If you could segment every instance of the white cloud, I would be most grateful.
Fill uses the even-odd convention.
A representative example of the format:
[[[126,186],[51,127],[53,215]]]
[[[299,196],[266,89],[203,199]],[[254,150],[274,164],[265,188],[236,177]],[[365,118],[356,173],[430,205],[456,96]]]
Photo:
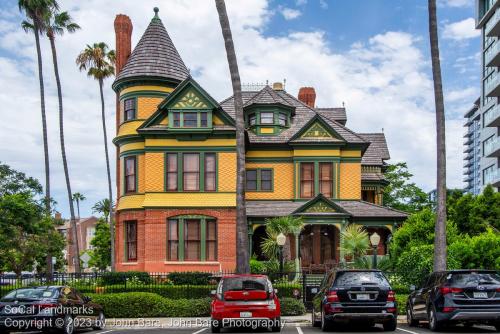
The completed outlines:
[[[323,9],[327,9],[329,6],[327,0],[319,0],[320,7]]]
[[[280,12],[286,20],[292,20],[298,18],[302,14],[300,10],[284,7],[280,9]]]
[[[441,0],[438,2],[441,6],[452,7],[469,7],[473,5],[474,5],[474,0]]]
[[[445,25],[443,32],[443,36],[445,39],[449,39],[453,40],[460,41],[473,38],[480,36],[480,30],[475,29],[475,20],[472,18],[468,18],[461,21],[456,22]]]
[[[468,87],[463,89],[453,90],[447,93],[445,96],[446,101],[451,103],[454,102],[463,102],[468,100],[468,101],[471,105],[475,99],[476,100],[479,95],[479,92],[477,87]]]
[[[308,0],[296,0],[296,2],[295,2],[297,6],[302,6],[307,4]]]
[[[433,95],[427,56],[420,50],[421,42],[417,36],[399,32],[374,33],[373,38],[355,43],[348,51],[341,53],[330,50],[325,35],[321,32],[296,32],[278,37],[266,36],[262,33],[272,13],[267,0],[241,1],[227,1],[228,9],[243,82],[260,82],[287,79],[287,91],[296,96],[299,87],[307,85],[316,87],[318,106],[338,106],[345,102],[348,112],[348,126],[356,131],[380,131],[385,129],[393,161],[407,161],[417,183],[429,190],[434,188],[435,152],[435,134]],[[61,8],[69,10],[74,18],[82,27],[81,31],[57,39],[65,108],[66,143],[73,190],[84,193],[88,199],[82,205],[82,214],[89,215],[92,204],[106,196],[106,174],[102,142],[98,88],[96,83],[77,70],[74,61],[79,51],[89,43],[104,41],[114,48],[113,20],[116,14],[123,13],[130,15],[134,25],[133,41],[135,45],[153,16],[152,8],[158,3],[151,0],[135,1],[91,0],[87,1],[65,0],[60,2]],[[43,154],[41,137],[38,86],[33,37],[23,33],[17,25],[21,17],[16,17],[13,25],[0,20],[0,88],[0,102],[3,111],[0,126],[0,160],[43,181]],[[215,98],[220,100],[232,94],[224,47],[214,2],[200,0],[194,1],[172,0],[164,7],[160,7],[160,15],[181,55],[198,82]],[[61,210],[67,215],[64,179],[60,159],[57,119],[57,101],[48,41],[42,39],[43,51],[53,192]],[[461,186],[461,167],[462,131],[461,120],[447,122],[449,187]],[[109,79],[106,83],[106,111],[110,138],[115,132],[115,98]],[[114,146],[110,143],[112,158],[115,153]]]

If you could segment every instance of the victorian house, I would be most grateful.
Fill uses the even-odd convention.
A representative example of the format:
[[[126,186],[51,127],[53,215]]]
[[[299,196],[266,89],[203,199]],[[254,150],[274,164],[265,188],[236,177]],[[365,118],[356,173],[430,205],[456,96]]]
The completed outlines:
[[[117,168],[116,256],[117,270],[136,270],[154,272],[189,270],[233,270],[235,266],[236,242],[235,231],[236,211],[236,152],[234,103],[232,96],[220,102],[210,96],[210,87],[202,87],[193,79],[169,36],[157,12],[135,48],[131,49],[132,23],[126,15],[118,15],[115,21],[117,61],[114,89],[117,94],[116,126]],[[246,198],[250,252],[261,257],[260,242],[265,234],[266,218],[290,215],[302,216],[306,224],[301,234],[288,236],[294,257],[300,258],[303,266],[338,262],[342,256],[339,250],[340,233],[349,224],[364,225],[369,233],[376,232],[383,237],[377,252],[385,254],[387,241],[394,227],[406,218],[405,213],[383,206],[384,171],[389,154],[384,133],[356,133],[346,127],[347,118],[345,108],[315,108],[315,89],[308,87],[301,88],[297,96],[290,95],[280,83],[243,93],[246,128]]]

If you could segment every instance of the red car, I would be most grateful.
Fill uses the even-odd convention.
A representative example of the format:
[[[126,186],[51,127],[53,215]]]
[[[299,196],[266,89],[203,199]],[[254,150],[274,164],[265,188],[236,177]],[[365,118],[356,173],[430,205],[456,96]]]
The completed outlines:
[[[216,290],[212,292],[213,300],[211,304],[211,328],[213,333],[219,333],[221,328],[228,327],[236,328],[243,327],[256,329],[265,327],[270,328],[274,332],[281,332],[280,307],[280,303],[272,284],[266,275],[233,275],[222,277]]]

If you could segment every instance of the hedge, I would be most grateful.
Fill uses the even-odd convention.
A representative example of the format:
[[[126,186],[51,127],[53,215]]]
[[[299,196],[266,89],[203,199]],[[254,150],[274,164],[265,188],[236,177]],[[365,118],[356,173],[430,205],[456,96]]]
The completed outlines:
[[[145,284],[150,283],[151,279],[150,275],[146,272],[132,271],[126,272],[105,272],[101,275],[100,279],[103,285],[125,284],[127,280],[134,279]]]
[[[398,309],[398,314],[401,315],[405,315],[406,313],[406,304],[408,299],[408,295],[404,294],[396,294],[396,298]]]
[[[128,293],[96,294],[87,294],[94,302],[102,306],[105,314],[109,318],[126,318],[149,317],[206,317],[210,316],[210,306],[211,298],[185,299],[172,300],[153,293],[138,292]],[[282,315],[302,315],[306,312],[305,307],[302,301],[292,298],[280,298]]]

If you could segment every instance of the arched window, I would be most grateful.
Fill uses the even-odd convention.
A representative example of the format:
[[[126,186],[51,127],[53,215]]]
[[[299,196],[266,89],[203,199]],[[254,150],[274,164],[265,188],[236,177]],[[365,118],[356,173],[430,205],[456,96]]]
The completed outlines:
[[[201,215],[186,215],[182,216],[176,216],[168,218],[167,223],[167,261],[217,261],[217,224],[215,218]]]

